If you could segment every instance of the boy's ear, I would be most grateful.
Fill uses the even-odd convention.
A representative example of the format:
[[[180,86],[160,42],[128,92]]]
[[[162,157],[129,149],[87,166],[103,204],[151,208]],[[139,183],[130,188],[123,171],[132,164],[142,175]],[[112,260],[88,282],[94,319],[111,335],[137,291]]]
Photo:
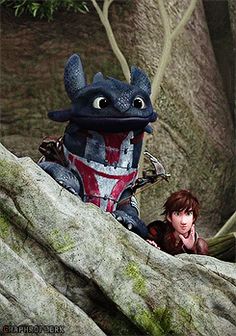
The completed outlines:
[[[169,222],[172,222],[171,215],[172,214],[167,214],[167,216],[166,217]]]

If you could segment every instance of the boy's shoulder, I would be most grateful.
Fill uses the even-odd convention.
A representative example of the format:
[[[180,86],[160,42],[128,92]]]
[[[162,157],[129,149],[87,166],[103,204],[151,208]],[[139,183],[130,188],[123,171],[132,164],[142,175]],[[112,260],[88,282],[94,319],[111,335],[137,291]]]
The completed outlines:
[[[156,220],[152,222],[147,226],[149,233],[153,236],[154,236],[162,234],[162,235],[166,233],[168,228],[168,223],[166,223],[165,221],[157,220]]]

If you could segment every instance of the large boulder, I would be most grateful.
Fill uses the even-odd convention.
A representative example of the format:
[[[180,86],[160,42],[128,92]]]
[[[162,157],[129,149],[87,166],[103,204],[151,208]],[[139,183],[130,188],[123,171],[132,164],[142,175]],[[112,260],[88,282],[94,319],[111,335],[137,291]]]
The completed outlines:
[[[0,200],[1,218],[0,225],[1,247],[0,303],[1,311],[0,324],[52,324],[65,326],[65,334],[70,335],[78,334],[99,334],[107,333],[111,334],[130,335],[146,334],[155,335],[207,335],[212,336],[222,334],[231,336],[236,330],[235,286],[236,281],[234,264],[223,262],[211,257],[191,255],[171,256],[154,248],[139,237],[121,226],[112,216],[91,204],[85,204],[60,186],[43,171],[29,158],[18,159],[1,145],[0,150]],[[116,324],[108,310],[114,311],[113,317],[118,316]],[[103,310],[105,318],[100,317]]]

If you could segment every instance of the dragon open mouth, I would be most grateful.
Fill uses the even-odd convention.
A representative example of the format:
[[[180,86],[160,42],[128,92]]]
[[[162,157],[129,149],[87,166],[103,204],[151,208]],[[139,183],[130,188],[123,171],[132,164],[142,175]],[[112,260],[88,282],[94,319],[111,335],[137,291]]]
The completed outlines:
[[[58,111],[49,112],[48,116],[52,120],[61,122],[70,121],[74,122],[81,128],[91,130],[99,131],[116,132],[114,133],[133,130],[143,129],[151,122],[155,121],[157,118],[157,114],[154,112],[146,117],[88,117],[78,116],[78,117],[71,115],[69,119],[67,114],[65,110],[59,115]]]

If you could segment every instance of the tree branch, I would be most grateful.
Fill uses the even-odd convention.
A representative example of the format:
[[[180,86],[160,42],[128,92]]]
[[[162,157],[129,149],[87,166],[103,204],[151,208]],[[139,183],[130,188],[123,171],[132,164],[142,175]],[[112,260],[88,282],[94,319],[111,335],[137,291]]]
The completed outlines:
[[[103,6],[103,10],[104,16],[108,18],[108,11],[110,6],[114,0],[104,0]]]
[[[171,51],[172,44],[170,27],[169,22],[168,15],[165,8],[163,1],[164,0],[158,0],[162,22],[163,22],[164,30],[164,45],[159,65],[158,69],[153,79],[152,86],[152,91],[151,100],[154,105],[160,90],[160,84],[162,80],[164,73],[165,70],[168,63]]]
[[[236,236],[236,232],[232,232],[230,233],[221,235],[210,238],[207,239],[207,241],[209,249],[209,256],[211,256],[224,261],[235,262],[235,256]]]
[[[127,82],[130,82],[130,70],[127,62],[124,56],[120,50],[118,46],[111,27],[108,17],[108,13],[109,7],[113,1],[114,0],[104,0],[103,7],[103,12],[98,5],[96,0],[91,0],[95,8],[104,27],[106,31],[108,39],[112,49],[120,64],[124,75]]]
[[[152,91],[151,100],[153,104],[154,104],[159,94],[160,90],[160,84],[162,81],[164,74],[166,68],[171,54],[172,44],[173,42],[181,32],[188,21],[192,13],[195,8],[197,0],[191,0],[190,4],[183,17],[180,21],[176,28],[171,33],[168,15],[165,8],[163,0],[158,0],[162,22],[164,27],[164,45],[160,60],[159,66],[157,71],[154,77],[152,85]]]
[[[233,214],[227,221],[223,226],[217,233],[215,236],[216,237],[217,237],[227,234],[236,230],[236,210]]]
[[[171,36],[172,41],[177,38],[177,37],[182,31],[184,27],[187,23],[189,20],[196,6],[197,0],[191,0],[190,4],[188,8],[184,14],[183,18],[182,18],[177,26],[172,33]]]

